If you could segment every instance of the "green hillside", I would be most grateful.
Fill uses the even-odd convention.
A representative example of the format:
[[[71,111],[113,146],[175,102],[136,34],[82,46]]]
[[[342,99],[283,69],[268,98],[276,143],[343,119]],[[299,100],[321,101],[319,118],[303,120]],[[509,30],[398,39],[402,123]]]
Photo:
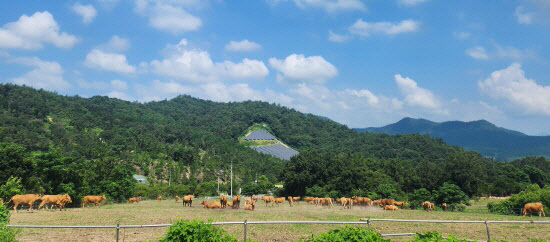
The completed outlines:
[[[378,128],[355,129],[361,132],[366,131],[391,134],[408,134],[412,133],[429,134],[430,136],[443,138],[447,143],[460,146],[470,150],[479,151],[482,155],[500,160],[511,160],[527,156],[543,156],[550,157],[550,136],[529,136],[519,132],[498,127],[487,121],[483,120],[468,122],[453,121],[438,123],[423,119],[404,118],[398,122],[393,124]]]
[[[184,96],[157,102],[139,103],[98,96],[89,98],[64,96],[45,91],[7,84],[0,87],[0,184],[15,184],[19,177],[22,191],[54,194],[67,192],[76,198],[90,194],[106,194],[119,201],[140,194],[152,196],[156,193],[170,195],[193,193],[199,195],[216,195],[218,177],[220,181],[220,192],[229,192],[229,167],[233,163],[234,191],[241,187],[244,192],[265,192],[274,183],[285,183],[285,190],[275,192],[299,195],[321,193],[333,196],[372,194],[401,197],[418,189],[436,190],[446,182],[454,183],[469,195],[484,193],[505,194],[519,191],[529,183],[548,184],[549,161],[543,158],[529,157],[514,163],[498,162],[482,157],[479,153],[466,151],[459,147],[446,144],[442,139],[419,134],[393,135],[366,132],[360,133],[338,123],[275,104],[255,101],[220,103]],[[256,124],[265,124],[270,132],[282,142],[297,150],[301,153],[288,162],[258,153],[238,141]],[[150,180],[149,185],[136,185],[131,174],[143,174]],[[5,191],[0,186],[0,197],[9,197]]]

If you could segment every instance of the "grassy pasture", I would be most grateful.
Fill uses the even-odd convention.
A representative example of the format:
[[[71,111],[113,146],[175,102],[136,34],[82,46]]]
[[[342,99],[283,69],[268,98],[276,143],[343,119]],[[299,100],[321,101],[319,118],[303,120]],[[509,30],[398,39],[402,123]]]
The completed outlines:
[[[32,213],[22,209],[18,214],[12,213],[11,218],[11,224],[54,225],[89,225],[136,224],[165,224],[177,219],[192,219],[196,218],[205,221],[211,218],[214,222],[229,221],[276,221],[284,220],[333,221],[357,221],[361,218],[428,219],[459,220],[548,220],[548,218],[511,216],[484,213],[458,212],[444,212],[440,211],[430,212],[414,210],[384,211],[375,207],[365,208],[355,207],[350,210],[335,205],[332,209],[318,207],[301,202],[292,207],[287,204],[266,208],[263,201],[259,201],[255,211],[245,211],[242,207],[238,210],[228,209],[206,210],[200,204],[200,200],[195,199],[191,208],[182,206],[181,201],[177,203],[173,200],[164,200],[160,202],[153,200],[143,201],[137,204],[110,204],[104,205],[100,208],[89,207],[85,208],[72,208],[65,211],[36,211]],[[376,232],[384,233],[423,232],[436,230],[462,238],[486,240],[485,224],[444,224],[373,222],[372,227]],[[22,229],[17,238],[21,241],[113,241],[115,237],[115,229]],[[341,225],[319,225],[284,224],[280,225],[248,225],[248,238],[264,241],[291,241],[341,227]],[[505,239],[513,241],[525,241],[529,238],[540,239],[550,239],[550,225],[496,224],[490,224],[492,239]],[[138,229],[121,229],[120,237],[121,241],[154,241],[164,235],[166,228],[140,228]],[[243,234],[243,225],[225,225],[221,227],[242,240]],[[482,201],[473,204],[480,205],[487,201]]]

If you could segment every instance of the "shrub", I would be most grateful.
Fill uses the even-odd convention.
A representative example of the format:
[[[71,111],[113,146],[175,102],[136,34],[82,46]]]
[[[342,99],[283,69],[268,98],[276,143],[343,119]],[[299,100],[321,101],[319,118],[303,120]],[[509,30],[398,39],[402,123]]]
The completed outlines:
[[[348,226],[344,228],[329,231],[325,233],[322,233],[315,237],[312,237],[306,240],[308,242],[346,242],[350,241],[353,242],[355,241],[360,242],[366,241],[379,242],[388,242],[391,240],[384,239],[379,233],[371,231],[366,228],[359,228]]]
[[[10,214],[8,209],[2,204],[0,204],[0,241],[4,242],[8,242],[17,241],[15,238],[16,232],[16,230],[7,227],[8,222],[9,224],[10,218]]]
[[[433,232],[427,232],[423,234],[418,233],[414,236],[414,240],[412,241],[419,242],[430,242],[435,241],[454,242],[461,242],[465,240],[458,239],[452,236],[450,236],[447,238],[443,238],[442,234],[439,232],[435,231]]]
[[[159,240],[162,241],[205,241],[214,242],[237,241],[236,237],[228,234],[227,232],[220,228],[214,226],[214,225],[197,220],[190,221],[182,220],[178,220],[168,228],[166,235]]]
[[[494,212],[502,214],[513,214],[520,215],[523,208],[526,203],[537,202],[542,202],[544,207],[546,208],[550,207],[550,185],[546,185],[542,190],[537,184],[531,184],[523,191],[517,194],[513,194],[510,198],[503,201],[497,202],[499,203],[489,202],[487,206],[490,212]]]

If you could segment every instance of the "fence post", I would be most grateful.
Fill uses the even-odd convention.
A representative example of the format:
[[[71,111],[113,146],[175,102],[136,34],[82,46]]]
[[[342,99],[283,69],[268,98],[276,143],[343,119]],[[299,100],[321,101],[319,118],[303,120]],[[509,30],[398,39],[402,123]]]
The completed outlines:
[[[370,219],[369,217],[367,221],[368,227],[368,229],[371,230],[371,224]]]
[[[117,224],[116,229],[116,242],[119,242],[119,236],[120,224]]]
[[[244,222],[244,242],[248,241],[247,240],[247,219],[245,219]]]
[[[487,233],[488,240],[486,241],[490,242],[491,240],[490,236],[489,223],[488,221],[485,221]]]

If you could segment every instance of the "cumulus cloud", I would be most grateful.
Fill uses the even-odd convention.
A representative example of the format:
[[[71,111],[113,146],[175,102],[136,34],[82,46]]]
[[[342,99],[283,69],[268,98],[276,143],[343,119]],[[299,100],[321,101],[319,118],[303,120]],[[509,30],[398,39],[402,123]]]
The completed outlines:
[[[466,54],[475,59],[481,60],[485,60],[489,59],[489,57],[484,47],[478,46],[471,48],[466,50]]]
[[[96,17],[97,13],[96,9],[90,4],[91,5],[83,5],[79,3],[75,3],[72,7],[71,9],[82,17],[84,23],[87,24],[91,23],[95,17]]]
[[[410,19],[392,23],[393,22],[366,22],[359,18],[353,25],[349,27],[349,31],[354,34],[358,35],[362,37],[367,37],[373,34],[379,34],[392,35],[409,32],[414,32],[418,30],[421,23]]]
[[[124,90],[128,89],[128,86],[126,82],[116,79],[111,81],[111,85],[114,89],[119,90]]]
[[[366,100],[366,101],[369,105],[374,106],[378,105],[380,102],[379,98],[371,92],[370,91],[365,89],[359,90],[346,89],[346,92],[356,97],[358,97]]]
[[[195,49],[186,49],[187,42],[184,38],[177,46],[168,46],[172,51],[171,55],[162,60],[152,60],[149,65],[155,73],[176,78],[187,81],[200,82],[207,82],[218,81],[224,78],[239,79],[258,80],[262,79],[270,73],[262,61],[245,58],[241,62],[237,63],[227,61],[216,63],[211,59],[210,54],[206,51]]]
[[[225,46],[225,49],[229,51],[254,51],[259,50],[262,48],[260,44],[253,42],[250,41],[246,39],[245,40],[239,41],[230,41],[230,43]]]
[[[480,89],[494,99],[503,99],[529,113],[535,113],[539,114],[550,115],[550,86],[544,86],[539,84],[534,80],[526,78],[524,72],[519,63],[514,63],[504,69],[495,71],[486,79],[477,83]]]
[[[415,6],[421,3],[423,3],[427,1],[428,0],[398,0],[398,2],[400,5],[411,6]]]
[[[0,28],[0,48],[26,49],[30,50],[41,49],[44,43],[52,44],[60,48],[70,48],[79,40],[74,36],[60,31],[60,27],[48,11],[36,12],[31,16],[23,15],[15,22],[11,22],[6,24]]]
[[[114,35],[108,42],[103,44],[99,45],[96,49],[106,52],[123,52],[129,49],[131,44],[129,40],[124,38],[122,38],[116,35]]]
[[[77,86],[84,89],[107,90],[110,86],[108,83],[101,81],[88,81],[81,79],[80,79],[76,81]]]
[[[342,43],[347,41],[351,38],[350,37],[349,35],[342,35],[334,33],[332,30],[329,30],[328,40],[334,42]]]
[[[283,60],[275,58],[270,58],[269,62],[271,66],[282,74],[284,79],[311,82],[322,83],[338,74],[337,68],[321,56],[314,56],[306,57],[301,54],[291,54]]]
[[[18,57],[11,60],[11,62],[33,67],[34,69],[22,75],[22,76],[11,79],[10,82],[21,85],[26,85],[31,86],[37,88],[41,88],[49,90],[64,90],[72,86],[71,84],[63,79],[63,69],[60,64],[54,61],[44,61],[36,57],[28,58],[30,57]]]
[[[192,1],[165,1],[143,0],[136,0],[135,12],[141,15],[148,17],[149,21],[149,25],[157,29],[173,33],[180,33],[197,30],[203,25],[201,19],[187,12],[184,8],[191,4]]]
[[[403,77],[397,73],[394,77],[400,91],[405,96],[404,100],[406,104],[410,106],[414,106],[423,108],[434,109],[434,111],[439,111],[441,104],[432,92],[426,89],[419,87],[415,81],[407,77]]]
[[[359,0],[294,0],[297,6],[301,8],[306,8],[310,7],[321,8],[328,12],[348,11],[353,10],[361,10],[363,11],[367,9],[363,2]]]
[[[136,68],[133,66],[128,64],[127,60],[125,55],[121,54],[104,52],[104,51],[98,49],[94,49],[88,53],[85,60],[84,64],[89,67],[98,69],[120,73],[125,74],[130,74],[135,72]]]
[[[531,24],[535,15],[535,13],[533,12],[527,12],[525,8],[521,6],[518,6],[515,10],[514,14],[516,18],[518,23],[523,24]]]
[[[108,93],[107,92],[107,96],[111,98],[115,98],[127,101],[134,101],[137,99],[133,97],[124,92],[118,91],[114,90],[116,91],[112,91]]]

